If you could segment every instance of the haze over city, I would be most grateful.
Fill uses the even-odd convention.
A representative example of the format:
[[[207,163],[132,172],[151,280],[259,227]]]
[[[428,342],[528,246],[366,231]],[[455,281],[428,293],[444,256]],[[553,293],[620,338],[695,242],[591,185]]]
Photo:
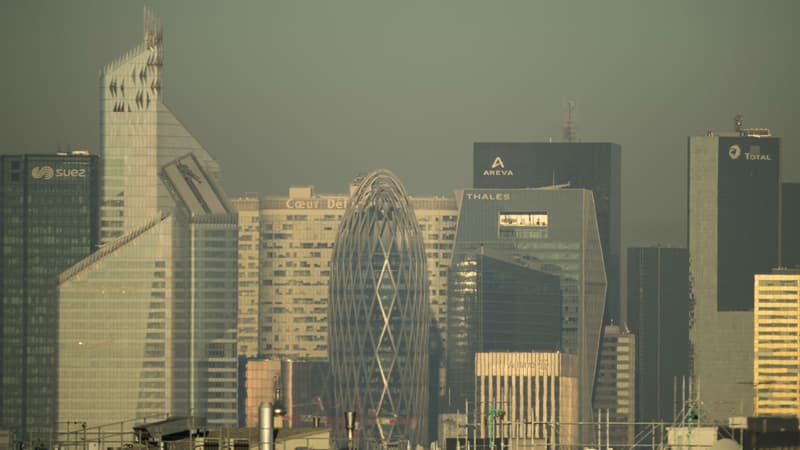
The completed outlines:
[[[473,141],[559,141],[568,99],[577,101],[577,133],[581,142],[608,141],[623,145],[623,245],[664,244],[685,245],[686,193],[686,136],[733,128],[733,116],[742,112],[746,126],[764,126],[783,139],[783,178],[800,180],[799,136],[795,122],[800,64],[793,46],[800,38],[795,22],[800,6],[791,1],[754,1],[656,2],[516,1],[499,4],[479,2],[405,2],[399,5],[365,2],[151,2],[165,25],[164,101],[221,165],[226,193],[285,194],[290,185],[314,184],[319,192],[343,192],[352,177],[376,168],[389,168],[403,180],[412,195],[446,194],[470,184]],[[5,3],[0,34],[5,69],[0,74],[4,99],[0,108],[0,131],[5,139],[2,153],[53,152],[60,146],[98,151],[98,71],[141,38],[141,2],[82,1],[78,2],[14,1]]]
[[[797,3],[590,1],[434,2],[113,2],[89,0],[78,2],[11,2],[3,5],[0,125],[0,315],[0,450],[196,449],[201,448],[316,449],[611,450],[615,448],[755,450],[768,445],[800,449],[800,134],[793,122],[799,99]]]

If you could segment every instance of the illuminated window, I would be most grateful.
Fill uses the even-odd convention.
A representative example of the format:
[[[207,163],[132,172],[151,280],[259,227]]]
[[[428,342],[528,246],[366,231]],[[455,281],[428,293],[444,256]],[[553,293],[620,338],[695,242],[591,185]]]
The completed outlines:
[[[537,211],[531,212],[501,212],[498,216],[498,234],[500,238],[513,239],[529,239],[546,238],[548,234],[549,220],[547,212]]]

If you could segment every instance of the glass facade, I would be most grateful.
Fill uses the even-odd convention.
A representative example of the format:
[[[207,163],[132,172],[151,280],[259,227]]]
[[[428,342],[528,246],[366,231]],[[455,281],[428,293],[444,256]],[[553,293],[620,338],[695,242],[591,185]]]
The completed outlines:
[[[800,267],[800,183],[781,183],[781,249],[780,266],[787,267]]]
[[[490,189],[531,188],[553,185],[564,185],[573,188],[589,189],[593,192],[597,213],[597,218],[608,281],[605,322],[621,320],[620,299],[621,199],[621,145],[601,142],[561,143],[540,142],[536,143],[514,143],[480,142],[474,144],[473,163],[473,187]]]
[[[749,294],[755,273],[767,273],[778,263],[779,231],[779,172],[780,140],[772,137],[722,136],[712,133],[705,136],[689,137],[688,160],[688,232],[690,306],[689,310],[690,372],[702,392],[702,399],[710,421],[725,421],[729,416],[746,415],[752,411],[753,335],[753,298]]]
[[[100,79],[101,139],[103,180],[102,184],[101,241],[105,243],[148,223],[162,211],[174,208],[174,201],[158,180],[158,173],[161,166],[189,152],[194,153],[210,176],[218,181],[220,169],[216,163],[162,102],[163,32],[159,19],[145,7],[143,42],[103,69]]]
[[[368,448],[388,445],[426,445],[429,384],[428,359],[430,312],[428,300],[426,261],[423,241],[412,206],[403,187],[394,175],[386,171],[376,171],[364,178],[351,198],[338,231],[331,264],[329,321],[329,352],[333,384],[335,415],[340,416],[346,410],[354,410],[361,423],[360,448]],[[335,427],[337,448],[344,446],[342,431]]]
[[[458,254],[449,274],[449,315],[453,320],[448,325],[450,349],[447,362],[449,384],[448,409],[457,409],[464,406],[464,400],[472,400],[474,373],[474,356],[476,352],[509,351],[559,351],[561,347],[561,292],[559,276],[541,272],[536,264],[515,259],[510,255],[483,248],[481,253]]]
[[[688,332],[689,301],[688,284],[688,252],[686,248],[640,247],[627,249],[628,287],[628,326],[637,339],[636,372],[636,408],[637,420],[641,422],[672,422],[674,418],[673,392],[674,380],[688,376],[689,353]]]
[[[597,360],[606,294],[606,281],[601,244],[593,195],[589,190],[580,189],[468,189],[459,194],[460,211],[456,236],[454,261],[460,261],[461,255],[479,253],[481,247],[510,254],[514,257],[537,264],[542,271],[559,277],[562,298],[561,319],[561,350],[578,356],[578,382],[579,413],[582,420],[592,418],[591,395]],[[547,216],[545,228],[540,220],[537,226],[514,226],[511,234],[500,219],[510,213],[535,217]],[[451,306],[448,320],[451,325],[468,319],[457,315]],[[454,355],[454,342],[450,340],[448,355]],[[462,396],[471,393],[457,393]],[[448,387],[451,382],[448,374]]]
[[[59,273],[94,250],[98,242],[97,217],[99,195],[98,186],[99,182],[97,157],[84,152],[59,155],[5,155],[0,158],[0,213],[0,248],[2,252],[2,267],[0,271],[0,428],[15,430],[19,440],[41,439],[47,443],[55,421],[56,407],[56,376],[57,314],[56,280]]]
[[[238,229],[236,213],[216,184],[191,154],[163,166],[160,181],[173,198],[176,206],[171,213],[157,217],[147,224],[111,242],[61,275],[59,289],[61,307],[59,321],[59,423],[82,421],[91,427],[127,420],[190,414],[206,417],[211,426],[237,426],[238,365],[236,350]]]

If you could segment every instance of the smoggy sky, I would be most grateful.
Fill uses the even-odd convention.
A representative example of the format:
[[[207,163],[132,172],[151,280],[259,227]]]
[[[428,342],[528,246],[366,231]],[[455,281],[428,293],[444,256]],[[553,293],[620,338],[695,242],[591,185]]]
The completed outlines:
[[[783,140],[782,173],[786,181],[800,181],[800,128],[796,124],[800,102],[799,1],[781,1],[469,1],[250,1],[218,2],[173,0],[148,2],[163,21],[165,40],[163,100],[222,166],[225,189],[233,196],[248,192],[285,195],[290,185],[314,184],[319,192],[344,192],[353,176],[377,168],[388,168],[399,176],[413,195],[447,194],[472,182],[472,144],[476,141],[527,141],[560,140],[567,99],[576,101],[579,140],[619,142],[623,152],[623,232],[625,245],[664,244],[685,245],[687,136],[714,130],[731,130],[736,113],[743,113],[746,127],[768,127]],[[69,147],[99,151],[98,70],[142,41],[142,1],[31,1],[11,0],[0,5],[0,132],[2,153],[51,153]]]

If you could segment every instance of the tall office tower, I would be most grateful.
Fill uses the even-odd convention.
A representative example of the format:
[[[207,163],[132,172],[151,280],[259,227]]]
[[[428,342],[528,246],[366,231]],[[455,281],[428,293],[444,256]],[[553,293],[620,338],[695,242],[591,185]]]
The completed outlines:
[[[347,194],[317,194],[311,186],[289,188],[289,196],[271,196],[260,199],[260,223],[261,271],[259,316],[260,328],[259,354],[264,357],[303,360],[328,360],[328,284],[330,276],[330,263],[337,231],[349,199]],[[446,301],[447,266],[451,255],[457,215],[454,198],[436,197],[422,197],[411,199],[425,244],[430,285],[430,304],[440,328],[439,333],[444,334],[443,324]]]
[[[600,352],[598,374],[594,394],[594,408],[597,420],[608,422],[605,441],[615,448],[629,446],[635,442],[635,374],[636,338],[627,328],[614,325],[607,325],[604,330]]]
[[[623,320],[619,285],[620,281],[621,221],[621,147],[616,143],[498,143],[474,143],[473,188],[529,188],[556,185],[567,185],[572,188],[590,189],[594,194],[608,285],[606,300],[605,322],[612,320],[619,322]]]
[[[538,263],[544,272],[556,275],[560,278],[562,297],[561,331],[561,349],[566,353],[578,355],[578,394],[580,420],[590,421],[592,416],[592,388],[596,369],[606,292],[606,279],[596,211],[592,192],[584,189],[470,189],[462,191],[457,198],[460,207],[454,255],[454,261],[458,261],[463,255],[478,252],[481,247],[507,252],[518,258]],[[467,319],[450,316],[449,322]],[[591,437],[589,428],[580,431]]]
[[[430,317],[424,244],[412,206],[400,181],[388,171],[378,170],[362,179],[352,197],[338,231],[331,264],[329,330],[329,351],[336,415],[352,409],[362,419],[361,446],[369,446],[368,441],[375,440],[380,446],[406,441],[412,446],[427,445],[428,373],[428,356]],[[343,444],[341,433],[336,433],[338,443]]]
[[[778,262],[779,196],[779,139],[768,136],[768,132],[751,133],[744,130],[739,133],[723,133],[689,138],[688,217],[690,292],[690,369],[710,421],[723,421],[732,416],[748,415],[752,412],[753,374],[753,299],[751,294],[754,273],[768,273]]]
[[[786,267],[800,267],[800,183],[781,183],[781,250],[780,265]]]
[[[216,163],[162,102],[163,31],[159,19],[146,7],[144,13],[144,37],[143,42],[103,69],[100,79],[102,174],[101,240],[104,244],[148,224],[163,211],[173,208],[173,200],[159,180],[158,171],[165,164],[190,152],[196,156],[207,173],[218,182],[220,169]]]
[[[800,337],[798,331],[800,324],[800,269],[774,269],[771,274],[756,274],[754,282],[754,299],[755,303],[754,318],[754,416],[800,416]]]
[[[94,250],[97,244],[98,232],[99,182],[97,157],[81,150],[70,154],[56,155],[5,155],[0,157],[0,246],[2,253],[0,275],[0,428],[17,431],[15,438],[24,442],[34,439],[48,440],[55,421],[56,397],[55,357],[57,321],[56,280],[59,273]]]
[[[238,263],[238,320],[237,353],[240,358],[252,358],[258,356],[258,342],[259,322],[258,311],[260,275],[260,220],[259,201],[257,197],[244,197],[232,199],[232,203],[238,214],[239,238]]]
[[[162,31],[157,19],[145,8],[144,42],[103,70],[100,83],[101,137],[103,169],[100,236],[102,249],[62,273],[59,282],[58,422],[83,421],[93,425],[167,414],[206,416],[211,425],[232,426],[237,424],[236,322],[237,216],[217,182],[220,168],[161,102]]]
[[[636,362],[636,416],[638,422],[673,422],[675,411],[673,403],[675,380],[680,383],[683,377],[688,376],[689,354],[688,330],[689,322],[688,252],[686,248],[646,247],[635,247],[627,250],[628,316],[628,326],[637,339]]]
[[[128,420],[188,414],[207,417],[209,424],[234,427],[237,423],[236,288],[238,230],[235,212],[217,185],[191,154],[162,167],[161,181],[176,203],[174,209],[155,218],[148,224],[111,242],[62,273],[59,279],[58,386],[58,423],[86,422],[89,427]]]
[[[476,403],[479,423],[487,424],[480,429],[480,437],[502,439],[505,447],[522,448],[532,441],[550,449],[582,446],[578,434],[578,400],[575,394],[578,390],[577,363],[575,356],[556,352],[482,352],[475,354]],[[490,433],[490,412],[492,408],[497,412],[502,409],[503,414],[495,414]]]
[[[511,254],[482,247],[476,252],[459,254],[455,259],[449,275],[449,302],[451,322],[448,327],[450,351],[447,356],[448,378],[445,410],[466,410],[465,401],[473,399],[475,377],[474,356],[477,352],[528,351],[559,351],[561,347],[561,320],[562,296],[559,276],[541,271],[540,264],[515,258]]]

